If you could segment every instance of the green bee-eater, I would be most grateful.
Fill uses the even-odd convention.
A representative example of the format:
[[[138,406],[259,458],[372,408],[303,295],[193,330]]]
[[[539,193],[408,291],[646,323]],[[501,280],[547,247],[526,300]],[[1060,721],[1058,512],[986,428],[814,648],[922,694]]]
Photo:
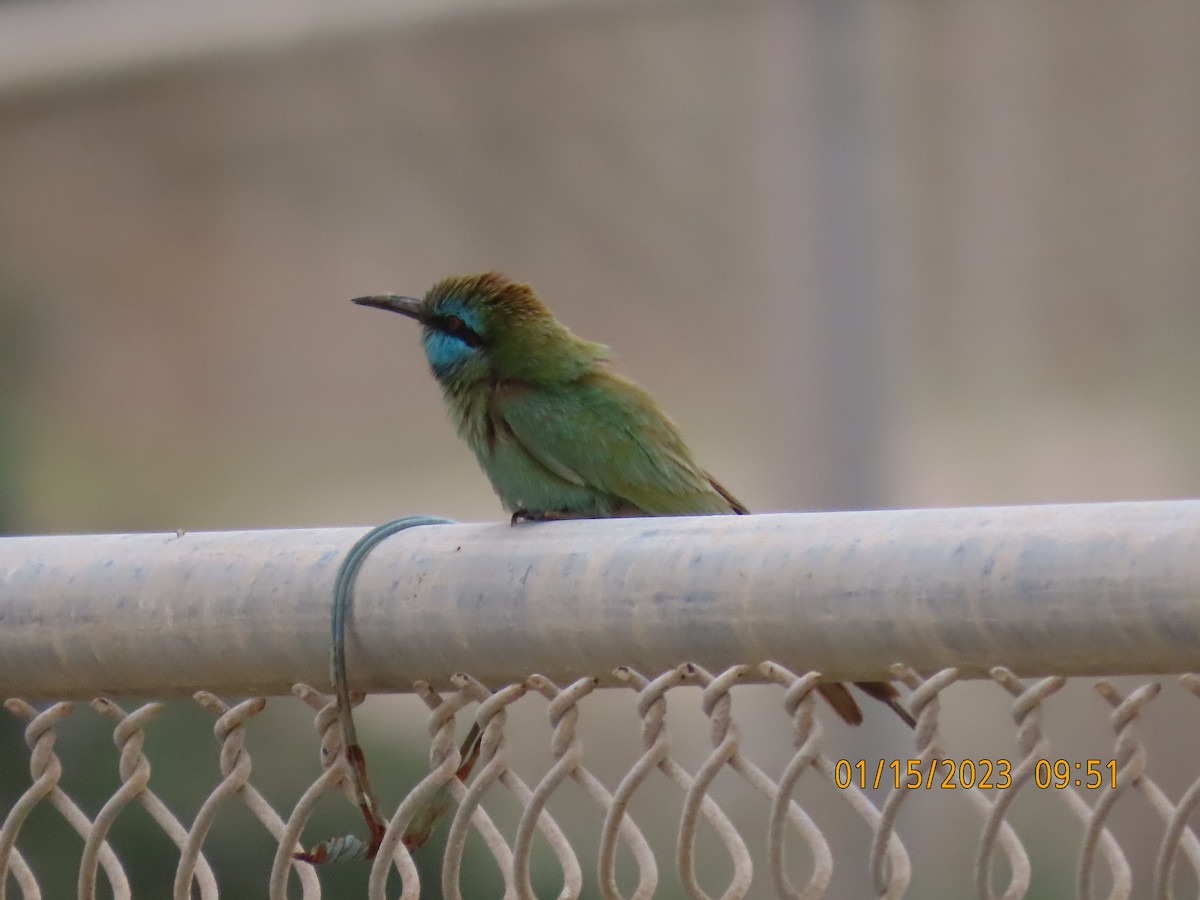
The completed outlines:
[[[417,320],[422,326],[422,343],[432,372],[440,384],[456,428],[471,448],[505,508],[517,519],[578,518],[649,515],[654,516],[748,513],[747,509],[695,461],[674,423],[642,388],[608,369],[608,347],[577,337],[553,316],[529,286],[493,273],[446,279],[435,284],[422,299],[388,294],[355,299],[354,303],[390,310]],[[820,684],[821,692],[847,723],[861,723],[859,706],[843,684]],[[858,683],[866,693],[888,704],[911,725],[913,721],[889,682]]]

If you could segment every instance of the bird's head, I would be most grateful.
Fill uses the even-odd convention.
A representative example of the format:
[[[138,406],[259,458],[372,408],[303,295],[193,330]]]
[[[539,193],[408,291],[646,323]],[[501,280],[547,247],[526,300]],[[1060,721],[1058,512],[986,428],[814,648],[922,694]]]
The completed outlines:
[[[528,285],[512,281],[497,272],[447,278],[434,285],[422,299],[391,294],[355,298],[354,303],[393,311],[417,320],[422,325],[422,344],[434,376],[446,387],[468,386],[485,381],[514,380],[541,383],[578,378],[607,355],[607,347],[580,339],[558,322]]]

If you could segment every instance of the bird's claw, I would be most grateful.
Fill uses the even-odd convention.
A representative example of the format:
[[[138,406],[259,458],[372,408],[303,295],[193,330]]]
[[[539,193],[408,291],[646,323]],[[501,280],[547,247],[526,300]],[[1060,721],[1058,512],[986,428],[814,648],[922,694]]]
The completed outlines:
[[[511,519],[511,523],[514,527],[518,524],[567,520],[587,517],[561,510],[545,510],[537,511],[521,508],[514,512]]]

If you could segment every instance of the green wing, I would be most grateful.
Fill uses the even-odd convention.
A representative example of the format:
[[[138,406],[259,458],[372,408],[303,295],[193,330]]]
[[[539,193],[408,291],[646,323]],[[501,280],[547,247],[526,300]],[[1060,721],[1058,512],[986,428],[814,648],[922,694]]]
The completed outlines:
[[[744,508],[696,464],[673,423],[642,388],[609,372],[599,371],[563,387],[502,391],[495,397],[492,410],[529,455],[560,477],[611,495],[649,515],[679,515],[745,512]]]

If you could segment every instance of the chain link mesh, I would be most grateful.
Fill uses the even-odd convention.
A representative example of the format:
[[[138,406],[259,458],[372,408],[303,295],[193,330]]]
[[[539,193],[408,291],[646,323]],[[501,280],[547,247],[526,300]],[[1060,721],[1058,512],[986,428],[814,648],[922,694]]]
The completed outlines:
[[[273,744],[264,697],[231,705],[203,690],[194,701],[215,719],[218,777],[201,783],[198,765],[184,779],[201,800],[189,823],[155,792],[148,754],[164,704],[152,701],[129,711],[102,697],[91,706],[112,721],[118,783],[89,816],[55,744],[82,716],[69,701],[38,709],[15,697],[4,705],[23,724],[30,781],[6,807],[0,834],[0,896],[46,897],[33,853],[47,820],[56,816],[83,842],[75,882],[78,897],[132,897],[138,873],[124,865],[109,834],[139,806],[174,847],[173,897],[216,898],[225,868],[205,858],[223,828],[242,805],[275,846],[271,869],[253,896],[318,898],[323,895],[381,897],[460,896],[647,898],[661,896],[712,897],[975,896],[989,900],[1041,896],[1169,897],[1200,885],[1200,843],[1188,822],[1200,801],[1194,758],[1169,745],[1160,754],[1163,785],[1154,779],[1141,731],[1161,684],[1099,681],[1081,727],[1077,702],[1053,715],[1065,720],[1062,729],[1045,728],[1048,702],[1068,684],[1062,676],[1024,682],[1002,666],[992,670],[992,685],[963,683],[953,668],[922,678],[902,664],[894,668],[918,727],[893,726],[876,705],[859,731],[841,727],[817,703],[817,676],[768,663],[711,673],[692,663],[653,676],[619,668],[614,688],[593,677],[561,686],[539,675],[491,690],[466,674],[444,695],[419,682],[414,693],[430,708],[427,774],[399,789],[377,858],[314,867],[292,858],[305,845],[327,838],[320,808],[348,809],[348,771],[332,699],[302,683],[293,694],[314,713],[320,769],[296,800],[271,804],[251,779],[276,781],[272,768],[303,753],[292,738]],[[422,803],[445,785],[454,799],[441,846],[410,852],[400,837]],[[480,764],[467,784],[457,780],[457,732],[472,718],[484,729]],[[1200,676],[1182,675],[1172,703],[1200,699]],[[394,766],[384,747],[371,747],[374,775]],[[1004,750],[978,753],[977,730],[990,742],[1005,731]],[[623,692],[635,702],[617,709],[594,701]],[[260,726],[260,747],[255,770],[246,736]],[[539,727],[527,708],[540,696],[547,720]],[[477,873],[493,866],[498,875],[481,890]],[[1094,731],[1098,718],[1107,718],[1108,735]],[[630,747],[630,715],[640,740]]]

